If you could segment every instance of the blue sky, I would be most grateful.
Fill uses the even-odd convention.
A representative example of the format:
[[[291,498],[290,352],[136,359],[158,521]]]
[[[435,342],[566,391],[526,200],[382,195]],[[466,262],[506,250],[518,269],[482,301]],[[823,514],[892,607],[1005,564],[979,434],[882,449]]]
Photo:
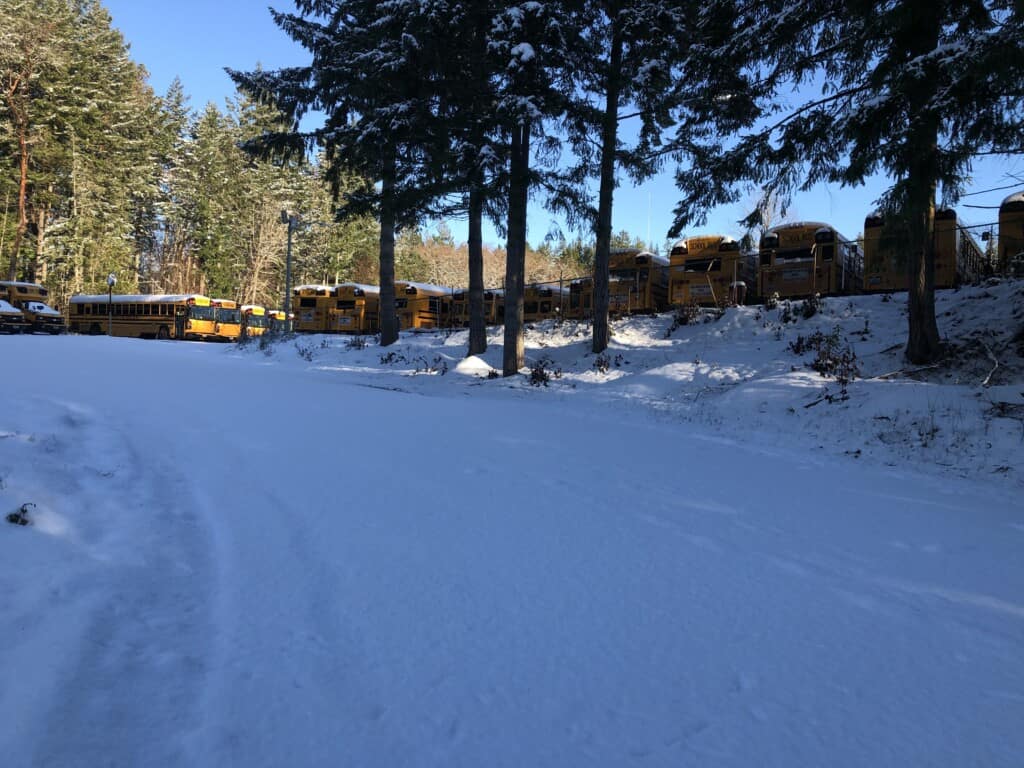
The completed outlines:
[[[249,0],[179,0],[173,3],[158,3],[145,0],[105,0],[115,25],[131,45],[132,58],[149,69],[151,86],[162,95],[176,76],[180,78],[193,108],[200,109],[210,100],[222,107],[226,98],[234,96],[234,87],[223,68],[253,69],[258,63],[268,70],[307,62],[307,54],[273,24],[267,5]],[[670,167],[638,188],[625,179],[616,193],[613,226],[660,245],[664,242],[677,196]],[[883,177],[865,186],[853,189],[822,185],[796,198],[786,220],[826,221],[850,238],[862,231],[863,219],[888,184]],[[968,193],[1014,183],[1009,174],[1024,178],[1024,157],[1007,159],[988,158],[978,162]],[[967,196],[958,207],[961,219],[971,225],[995,221],[997,211],[967,208],[965,204],[997,207],[1010,190]],[[740,236],[743,232],[736,222],[745,212],[740,204],[711,211],[707,225],[687,233],[716,232]],[[529,242],[538,244],[554,223],[540,205],[532,204],[529,220]],[[465,239],[465,224],[455,221],[449,223],[457,239]],[[500,243],[492,228],[485,228],[485,240],[493,244]],[[293,10],[292,2],[284,0],[271,4],[283,11]]]

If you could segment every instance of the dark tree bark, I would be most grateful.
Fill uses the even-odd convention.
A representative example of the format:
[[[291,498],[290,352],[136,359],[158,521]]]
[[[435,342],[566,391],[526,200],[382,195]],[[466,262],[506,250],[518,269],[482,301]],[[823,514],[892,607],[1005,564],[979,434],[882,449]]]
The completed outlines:
[[[381,346],[387,346],[397,341],[399,332],[395,298],[395,236],[396,218],[394,194],[396,169],[395,149],[389,147],[386,151],[382,171],[382,189],[380,213],[380,314]]]
[[[19,163],[18,218],[15,237],[12,246],[12,250],[8,267],[8,280],[17,280],[20,250],[28,229],[27,203],[28,193],[28,172],[30,151],[29,151],[27,135],[28,131],[27,118],[20,120],[15,112],[18,129]]]
[[[929,363],[938,357],[941,347],[935,314],[934,279],[934,232],[935,198],[939,173],[938,141],[939,119],[930,111],[929,104],[935,90],[934,82],[927,72],[922,77],[911,79],[906,85],[912,114],[917,115],[916,126],[905,145],[909,156],[906,165],[908,169],[906,207],[909,226],[908,279],[908,341],[905,355],[912,364]],[[921,55],[938,48],[941,28],[939,18],[929,3],[919,0],[913,53]]]
[[[937,152],[937,140],[933,140],[931,144],[920,147],[922,167],[911,175],[911,187],[908,198],[909,243],[908,266],[908,340],[905,357],[914,364],[923,364],[935,360],[940,353],[941,347],[935,314],[934,277],[934,234],[936,186],[934,168],[934,159]],[[931,174],[927,166],[932,166]]]
[[[483,204],[482,193],[479,185],[474,183],[470,188],[468,218],[468,257],[470,326],[468,355],[476,355],[484,353],[487,347],[484,299],[484,274],[482,240],[482,226]]]
[[[623,40],[618,15],[611,11],[613,27],[611,47],[606,80],[606,105],[603,117],[598,216],[597,215],[594,272],[594,314],[592,348],[594,353],[600,353],[606,350],[609,342],[609,271],[613,200],[615,176],[619,100],[623,47]]]
[[[529,181],[530,121],[525,119],[512,128],[510,151],[510,185],[506,265],[503,366],[503,376],[515,376],[525,364],[525,352],[523,329],[526,235],[526,221]]]

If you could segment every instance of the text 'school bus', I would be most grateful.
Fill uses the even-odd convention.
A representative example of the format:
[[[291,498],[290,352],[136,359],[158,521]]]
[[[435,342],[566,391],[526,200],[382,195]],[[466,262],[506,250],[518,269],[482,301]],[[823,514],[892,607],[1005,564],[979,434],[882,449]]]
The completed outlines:
[[[35,283],[3,281],[0,284],[0,299],[15,307],[22,313],[27,330],[45,332],[56,334],[63,332],[66,328],[63,316],[58,310],[48,305],[49,293],[46,287]]]
[[[570,287],[550,284],[533,284],[526,286],[523,297],[524,305],[523,322],[536,322],[547,319],[560,317],[568,311],[570,300]]]
[[[30,328],[29,324],[26,320],[24,314],[16,307],[4,299],[0,299],[0,332],[13,333],[19,333],[28,332]]]
[[[108,301],[108,294],[72,296],[69,305],[69,323],[72,331],[87,334],[107,334],[109,325],[113,336],[144,338],[216,340],[214,310],[208,297],[196,294],[174,295],[112,295]]]
[[[328,331],[328,310],[331,298],[331,287],[317,284],[296,286],[293,290],[292,307],[294,315],[293,322],[293,330],[297,332],[314,333],[324,333]]]
[[[763,298],[777,293],[780,298],[808,297],[815,294],[828,295],[860,293],[863,282],[863,260],[857,246],[844,238],[830,225],[817,222],[801,222],[780,225],[770,229],[761,237],[758,261],[758,294]]]
[[[995,268],[1000,274],[1008,274],[1024,278],[1024,190],[1006,198],[1001,205],[999,211],[999,221],[997,261]]]
[[[450,288],[429,284],[405,281],[399,281],[395,283],[396,312],[400,329],[429,329],[441,327],[442,305],[453,292]]]
[[[354,283],[343,283],[332,287],[327,312],[329,332],[360,334],[379,332],[380,289],[376,286]]]
[[[242,335],[249,337],[261,336],[266,332],[269,326],[270,319],[265,308],[258,305],[243,305],[240,309]]]
[[[633,313],[652,313],[664,311],[668,305],[669,262],[667,258],[650,252],[628,248],[613,250],[610,255],[609,272],[612,281],[609,290],[609,314],[622,315]]]
[[[214,311],[214,330],[218,341],[237,342],[241,334],[241,311],[235,300],[214,298],[210,300]]]
[[[468,289],[456,289],[450,298],[447,310],[446,326],[454,327],[468,327],[470,322],[470,299]],[[504,294],[502,289],[488,289],[483,291],[483,296],[485,325],[494,325],[502,323],[504,318]]]
[[[908,282],[907,225],[901,222],[889,227],[881,213],[873,213],[866,217],[864,227],[864,290],[872,292],[885,291],[907,291]],[[979,279],[985,271],[985,259],[983,251],[957,219],[956,212],[950,208],[935,211],[934,236],[935,253],[934,270],[934,288],[949,288]]]
[[[720,306],[741,303],[748,284],[752,292],[754,280],[749,259],[740,250],[739,243],[733,238],[722,235],[708,235],[679,240],[671,249],[669,303],[675,306],[691,305]],[[743,288],[739,289],[739,283],[743,283]]]

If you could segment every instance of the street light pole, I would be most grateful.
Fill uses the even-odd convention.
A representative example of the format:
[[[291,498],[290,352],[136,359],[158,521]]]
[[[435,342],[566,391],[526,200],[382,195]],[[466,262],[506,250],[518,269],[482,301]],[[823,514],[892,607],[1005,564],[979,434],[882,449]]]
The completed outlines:
[[[108,274],[107,280],[108,288],[108,336],[112,336],[112,290],[117,281],[116,274],[112,272],[113,273]]]
[[[294,214],[290,214],[285,210],[281,210],[281,223],[287,225],[286,281],[286,288],[284,300],[284,307],[286,327],[290,328],[290,311],[291,277],[292,241],[292,235],[296,227],[298,220],[298,216]]]

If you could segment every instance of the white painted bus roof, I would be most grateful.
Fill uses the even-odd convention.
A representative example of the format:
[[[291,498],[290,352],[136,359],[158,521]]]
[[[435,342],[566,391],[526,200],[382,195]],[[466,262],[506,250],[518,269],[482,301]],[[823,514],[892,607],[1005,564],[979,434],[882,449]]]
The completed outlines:
[[[207,298],[200,294],[166,295],[161,294],[155,295],[114,294],[110,298],[111,303],[177,303],[196,298]],[[70,299],[71,303],[108,303],[108,294],[88,295],[75,295]]]
[[[556,294],[560,292],[567,295],[570,291],[568,285],[561,287],[547,283],[542,283],[540,284],[531,284],[526,286],[526,290],[536,290],[538,291],[548,289]]]
[[[805,221],[799,222],[790,222],[777,225],[769,229],[767,233],[772,233],[788,229],[807,228],[813,228],[816,230],[822,228],[834,229],[828,224],[823,222]]]
[[[657,263],[663,266],[668,266],[671,261],[667,258],[649,251],[643,251],[636,256],[647,256],[652,263]]]
[[[17,287],[41,289],[46,290],[45,286],[36,283],[13,281],[0,281],[0,285],[10,287]]]
[[[413,287],[420,291],[427,292],[453,293],[453,289],[449,287],[426,283],[410,281],[396,281],[396,289],[398,286],[409,287]]]
[[[348,287],[360,289],[367,294],[379,295],[380,291],[379,286],[366,284],[361,284],[353,282],[347,282],[336,285],[335,288]]]

